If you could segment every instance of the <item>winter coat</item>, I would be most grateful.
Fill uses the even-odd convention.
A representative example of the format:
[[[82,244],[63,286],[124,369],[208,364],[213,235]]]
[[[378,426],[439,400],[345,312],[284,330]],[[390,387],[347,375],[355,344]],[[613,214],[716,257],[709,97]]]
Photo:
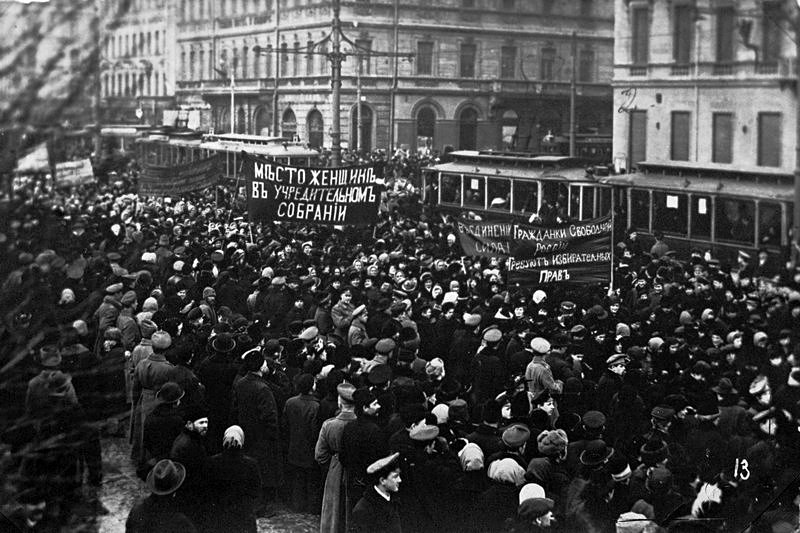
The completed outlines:
[[[278,417],[278,412],[274,396],[270,388],[258,374],[249,372],[236,383],[233,392],[232,408],[233,416],[244,431],[245,437],[243,452],[258,462],[263,486],[268,487],[276,487],[282,484],[282,475]]]
[[[387,501],[372,485],[365,490],[364,494],[354,507],[351,518],[352,522],[349,526],[349,531],[353,533],[401,533],[399,510],[396,503],[392,501]]]
[[[356,417],[352,411],[341,412],[335,417],[325,421],[322,425],[315,449],[315,459],[327,472],[325,482],[320,525],[320,533],[341,533],[347,530],[345,507],[345,491],[346,475],[339,459],[343,431],[346,425],[352,423]]]
[[[244,454],[239,449],[226,449],[222,453],[209,457],[205,462],[202,475],[205,489],[204,503],[206,507],[201,530],[209,532],[242,532],[253,533],[257,531],[255,513],[261,498],[261,482],[259,465],[256,460]]]
[[[288,437],[288,445],[287,464],[303,468],[310,468],[315,465],[314,452],[321,425],[318,416],[320,404],[318,399],[311,395],[301,394],[288,399],[284,408],[284,423]]]

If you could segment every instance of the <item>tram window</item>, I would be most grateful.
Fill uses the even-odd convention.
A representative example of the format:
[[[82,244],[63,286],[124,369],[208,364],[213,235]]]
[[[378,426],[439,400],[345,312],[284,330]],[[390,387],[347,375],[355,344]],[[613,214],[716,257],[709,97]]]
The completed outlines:
[[[605,216],[611,212],[611,190],[607,188],[599,189],[599,211],[596,216]]]
[[[711,198],[707,196],[693,196],[691,204],[691,238],[710,239],[711,233],[711,217],[712,209]]]
[[[781,239],[781,208],[780,204],[774,203],[761,202],[759,205],[759,212],[758,235],[760,245],[780,245]]]
[[[653,230],[659,230],[682,235],[686,235],[687,222],[688,218],[688,197],[684,194],[679,194],[659,192],[653,192],[653,199],[654,214],[653,219]]]
[[[513,210],[525,214],[536,213],[538,209],[538,182],[516,180],[514,185]]]
[[[465,178],[464,187],[464,206],[483,208],[484,207],[485,191],[485,177],[478,177],[470,176]]]
[[[716,203],[716,212],[715,216],[716,228],[716,239],[721,240],[752,244],[754,240],[754,217],[755,207],[753,201],[746,201],[727,198],[719,198]]]
[[[594,218],[594,194],[597,188],[585,186],[582,190],[583,203],[581,215],[581,220],[588,220]]]
[[[452,174],[441,174],[441,202],[444,203],[461,205],[461,176]]]
[[[567,208],[568,188],[566,184],[549,181],[543,181],[543,202],[538,214],[542,224],[548,225],[557,223],[559,219],[563,222],[567,219]]]
[[[498,179],[488,178],[488,199],[490,208],[505,211],[510,211],[510,181],[506,179]]]
[[[640,190],[631,190],[631,214],[631,226],[638,230],[649,231],[650,196],[648,191]]]

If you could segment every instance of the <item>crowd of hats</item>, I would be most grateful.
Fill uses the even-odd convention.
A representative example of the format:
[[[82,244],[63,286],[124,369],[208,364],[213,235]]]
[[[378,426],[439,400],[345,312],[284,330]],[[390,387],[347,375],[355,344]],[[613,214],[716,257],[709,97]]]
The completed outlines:
[[[294,362],[320,382],[337,369],[360,385],[339,384],[337,390],[344,400],[366,406],[378,396],[368,388],[398,390],[398,365],[409,364],[414,383],[436,402],[427,409],[434,418],[411,429],[411,438],[422,442],[444,437],[465,420],[495,419],[503,445],[512,451],[528,444],[544,457],[561,457],[575,436],[590,437],[576,460],[585,467],[603,466],[622,478],[637,462],[659,464],[670,452],[663,439],[647,439],[623,448],[602,430],[617,423],[610,405],[597,400],[598,383],[614,368],[626,367],[624,382],[633,392],[631,401],[651,424],[666,426],[692,410],[701,422],[720,417],[724,408],[741,404],[744,409],[759,410],[757,398],[800,382],[800,369],[794,368],[800,306],[800,276],[794,267],[776,267],[777,282],[760,283],[747,278],[755,260],[744,252],[727,264],[697,251],[653,257],[628,238],[618,246],[617,292],[608,296],[601,287],[527,289],[505,285],[501,260],[464,258],[454,236],[454,223],[420,209],[411,199],[394,198],[397,211],[366,230],[259,224],[235,220],[241,206],[218,209],[210,190],[173,203],[137,201],[127,180],[115,187],[89,187],[76,194],[21,188],[9,204],[8,226],[0,236],[6,252],[1,262],[9,295],[32,294],[9,307],[9,341],[3,348],[6,358],[40,331],[46,336],[36,364],[49,369],[53,394],[66,390],[70,375],[58,370],[62,357],[54,346],[67,329],[87,339],[95,332],[89,316],[104,297],[134,308],[141,333],[156,351],[172,354],[180,339],[189,335],[188,322],[204,318],[200,302],[217,299],[213,309],[222,324],[204,329],[200,350],[234,356],[243,364],[285,365],[287,357],[320,340],[327,350],[327,361]],[[357,287],[361,297],[355,304],[351,316],[404,316],[418,326],[453,316],[454,326],[474,340],[471,357],[479,344],[502,355],[505,387],[494,392],[509,402],[488,410],[471,396],[472,376],[453,368],[449,344],[414,326],[376,332],[358,346],[350,348],[309,310],[289,323],[247,302],[272,291],[328,311],[347,286]],[[562,412],[553,424],[535,407],[547,399],[509,395],[532,357],[547,361],[565,384],[561,393],[553,395]],[[517,482],[524,478],[511,463],[493,461],[489,477]],[[537,515],[550,500],[531,486],[525,515]],[[81,319],[57,322],[82,303],[91,308]],[[158,392],[163,402],[180,401],[181,393],[171,387]],[[471,446],[463,461],[474,469],[480,462]],[[180,478],[167,464],[157,475],[164,480]],[[791,423],[800,415],[800,404],[785,405]],[[647,480],[654,486],[668,478],[659,470]],[[116,341],[120,331],[110,327],[103,338]],[[121,226],[118,235],[108,230],[113,222]],[[518,417],[520,409],[536,413]]]

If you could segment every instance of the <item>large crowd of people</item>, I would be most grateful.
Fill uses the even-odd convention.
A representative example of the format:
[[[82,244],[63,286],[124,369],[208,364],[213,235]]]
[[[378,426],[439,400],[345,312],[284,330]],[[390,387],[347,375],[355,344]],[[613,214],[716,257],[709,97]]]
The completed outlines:
[[[668,237],[649,247],[631,230],[615,246],[615,286],[507,286],[502,260],[462,256],[452,220],[421,204],[414,190],[422,162],[395,154],[383,162],[390,189],[376,226],[343,228],[247,222],[242,203],[211,190],[172,200],[136,197],[136,165],[104,182],[61,191],[40,180],[21,181],[5,204],[0,238],[3,310],[0,349],[0,470],[3,517],[24,531],[60,530],[79,512],[103,512],[95,493],[104,479],[100,439],[105,433],[128,439],[132,464],[148,489],[127,516],[127,531],[256,531],[256,518],[273,514],[281,501],[298,512],[319,514],[321,532],[513,531],[518,532],[795,531],[798,526],[800,450],[800,270],[763,253],[740,252],[734,261],[719,260],[706,250],[671,251]]]

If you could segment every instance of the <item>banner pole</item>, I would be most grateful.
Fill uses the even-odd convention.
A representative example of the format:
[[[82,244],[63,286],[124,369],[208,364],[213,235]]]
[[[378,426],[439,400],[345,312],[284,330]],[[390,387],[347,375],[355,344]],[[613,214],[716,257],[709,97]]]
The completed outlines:
[[[615,241],[615,220],[616,216],[615,211],[615,202],[614,189],[611,187],[611,233],[610,252],[611,250],[610,259],[610,279],[609,294],[614,291],[615,276],[614,261]]]
[[[254,244],[253,234],[252,230],[252,226],[251,222],[248,221],[248,226],[250,239],[250,243],[253,244]]]

